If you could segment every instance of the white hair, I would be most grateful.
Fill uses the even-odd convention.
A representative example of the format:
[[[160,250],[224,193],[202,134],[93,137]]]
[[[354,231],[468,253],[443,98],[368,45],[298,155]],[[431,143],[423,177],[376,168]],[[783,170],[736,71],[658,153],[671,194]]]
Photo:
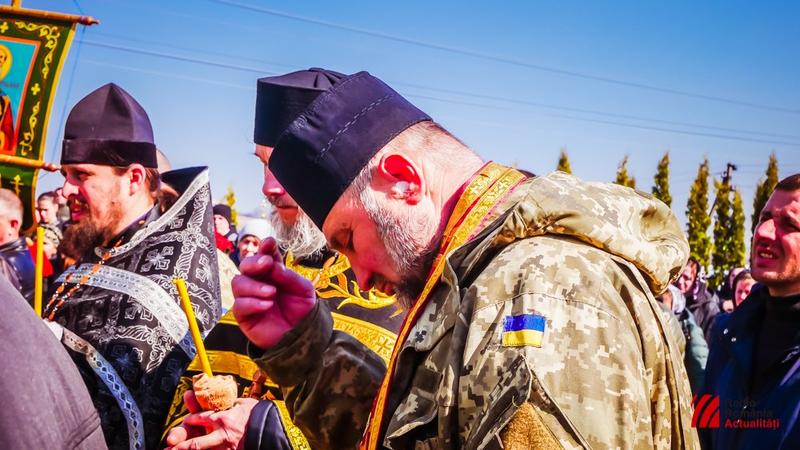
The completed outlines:
[[[282,250],[286,251],[290,251],[295,258],[308,258],[315,257],[321,254],[327,244],[325,236],[302,210],[299,210],[295,223],[291,225],[286,224],[275,210],[273,210],[270,217],[275,236],[278,243]]]
[[[0,216],[1,216],[10,220],[16,220],[21,224],[22,220],[23,210],[22,202],[18,196],[14,194],[11,190],[3,188],[4,189],[0,189]]]

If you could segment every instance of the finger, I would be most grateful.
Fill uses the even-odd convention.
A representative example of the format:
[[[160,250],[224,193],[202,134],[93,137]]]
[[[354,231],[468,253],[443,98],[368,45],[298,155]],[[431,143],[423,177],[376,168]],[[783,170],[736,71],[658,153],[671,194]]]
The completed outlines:
[[[183,396],[184,404],[187,408],[190,413],[197,413],[202,412],[202,408],[196,398],[195,393],[191,390],[187,390]]]
[[[280,254],[280,250],[277,241],[274,237],[269,237],[262,241],[259,247],[259,253],[272,256],[276,260],[282,260],[282,255]]]
[[[216,411],[204,411],[196,414],[191,414],[185,417],[183,423],[184,426],[195,427],[204,427],[212,425],[214,422],[211,417]]]
[[[274,299],[276,292],[276,286],[269,282],[264,282],[242,275],[237,275],[232,280],[231,285],[234,297],[253,297],[265,299]]]
[[[191,450],[212,448],[221,445],[225,443],[225,433],[221,429],[217,429],[209,434],[184,441],[173,447],[174,450]]]
[[[239,267],[240,273],[252,278],[258,278],[260,279],[269,276],[269,272],[276,261],[281,261],[272,255],[267,255],[257,254],[252,256],[244,258],[240,263]]]
[[[182,426],[180,425],[173,428],[168,434],[166,440],[166,444],[170,446],[174,446],[181,442],[185,441],[188,437],[188,431]]]
[[[250,320],[257,318],[261,318],[266,313],[274,307],[274,301],[270,301],[248,297],[241,297],[236,298],[232,309],[234,316],[239,324],[243,324]]]

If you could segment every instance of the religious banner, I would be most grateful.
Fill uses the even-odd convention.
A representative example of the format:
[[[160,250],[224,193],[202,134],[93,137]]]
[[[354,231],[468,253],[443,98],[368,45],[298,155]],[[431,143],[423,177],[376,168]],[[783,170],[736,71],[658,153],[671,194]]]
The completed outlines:
[[[88,25],[96,22],[93,18],[26,9],[15,6],[0,6],[0,187],[12,190],[21,198],[25,209],[22,228],[27,229],[34,224],[34,210],[38,169],[56,170],[54,166],[43,163],[48,120],[58,81],[77,23]]]

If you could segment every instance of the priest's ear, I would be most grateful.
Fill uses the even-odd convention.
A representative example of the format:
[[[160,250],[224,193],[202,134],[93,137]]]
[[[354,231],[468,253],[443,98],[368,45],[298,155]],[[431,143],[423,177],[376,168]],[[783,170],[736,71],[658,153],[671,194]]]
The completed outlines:
[[[399,153],[388,153],[382,157],[377,168],[377,174],[383,183],[389,183],[389,197],[396,199],[400,199],[411,205],[417,204],[421,200],[422,186],[422,180],[419,170],[411,159],[404,155]]]
[[[139,163],[135,163],[128,166],[125,175],[129,183],[128,184],[129,194],[134,195],[141,192],[149,192],[147,177],[147,169]]]

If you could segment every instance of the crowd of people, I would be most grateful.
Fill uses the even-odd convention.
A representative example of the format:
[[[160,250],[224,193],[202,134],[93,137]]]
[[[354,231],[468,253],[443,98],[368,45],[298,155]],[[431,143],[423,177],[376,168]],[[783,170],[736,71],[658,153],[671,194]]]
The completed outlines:
[[[383,82],[365,71],[349,75],[322,69],[311,69],[257,80],[254,151],[264,168],[261,191],[273,207],[269,219],[248,218],[238,228],[230,206],[212,203],[208,168],[171,169],[166,155],[157,149],[147,112],[128,92],[114,84],[104,85],[77,102],[66,119],[61,158],[64,187],[37,197],[35,222],[44,229],[43,242],[21,234],[23,204],[12,191],[0,189],[0,289],[9,313],[0,328],[5,403],[0,418],[2,448],[260,449],[339,448],[381,449],[676,448],[800,448],[800,173],[780,180],[755,226],[749,266],[730,270],[719,290],[710,289],[674,213],[662,202],[621,185],[587,182],[560,172],[540,176],[480,158],[474,151]],[[213,374],[234,377],[238,398],[230,409],[203,411],[191,381],[204,370],[173,279],[185,280]],[[41,321],[32,310],[36,247],[41,244],[45,255],[46,292]],[[60,389],[40,375],[57,377]]]

